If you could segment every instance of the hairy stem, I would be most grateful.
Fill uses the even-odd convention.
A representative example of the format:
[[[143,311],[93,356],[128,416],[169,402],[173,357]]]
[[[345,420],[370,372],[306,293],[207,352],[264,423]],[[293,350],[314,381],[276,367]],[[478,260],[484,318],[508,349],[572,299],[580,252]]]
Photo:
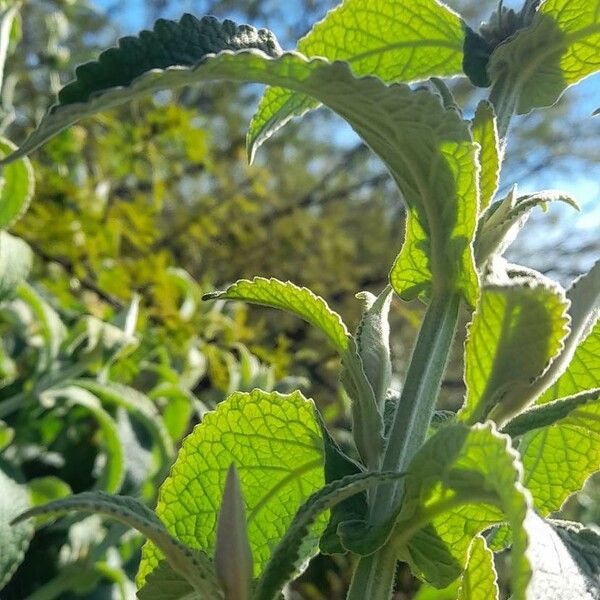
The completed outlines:
[[[400,472],[405,470],[414,454],[423,443],[431,421],[457,322],[460,298],[458,294],[436,293],[433,297],[428,307],[414,348],[400,400],[397,405],[384,450],[381,469]],[[356,569],[348,599],[353,600],[368,598],[374,600],[388,600],[392,591],[397,554],[394,546],[387,544],[374,554],[361,559]],[[376,527],[389,521],[400,503],[403,491],[403,483],[380,485],[375,492],[370,507],[370,524]]]

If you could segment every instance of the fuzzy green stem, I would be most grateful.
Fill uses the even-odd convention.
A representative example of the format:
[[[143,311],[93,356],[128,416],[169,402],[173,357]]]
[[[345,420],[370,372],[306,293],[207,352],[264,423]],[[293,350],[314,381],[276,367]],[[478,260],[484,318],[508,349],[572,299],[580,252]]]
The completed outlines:
[[[384,450],[382,470],[401,472],[405,470],[414,454],[424,442],[432,417],[457,322],[460,298],[458,294],[435,293],[429,304],[414,348],[400,400],[397,405]],[[368,598],[372,600],[388,600],[392,591],[397,553],[387,544],[374,554],[360,560],[354,576],[348,599],[353,600]],[[376,490],[370,506],[370,523],[375,526],[384,524],[390,520],[400,502],[403,490],[403,483],[381,485]]]

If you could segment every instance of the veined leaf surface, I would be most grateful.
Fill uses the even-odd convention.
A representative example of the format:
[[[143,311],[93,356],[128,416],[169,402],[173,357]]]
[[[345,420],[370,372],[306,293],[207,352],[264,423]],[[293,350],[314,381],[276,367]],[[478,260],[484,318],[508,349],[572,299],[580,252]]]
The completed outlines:
[[[432,76],[453,76],[462,74],[463,29],[460,17],[445,6],[435,0],[345,0],[311,28],[309,33],[298,41],[297,50],[307,56],[322,56],[332,61],[343,60],[349,63],[356,75],[375,75],[385,82],[409,82],[426,79]],[[249,155],[252,158],[259,146],[294,116],[299,116],[319,106],[319,102],[309,96],[279,87],[268,88],[249,127],[247,139]]]
[[[319,427],[314,416],[314,405],[298,392],[288,395],[255,390],[249,393],[234,393],[213,412],[206,415],[203,422],[187,437],[169,477],[161,487],[157,513],[171,533],[191,547],[201,548],[210,553],[214,550],[219,505],[230,464],[235,464],[246,506],[248,535],[254,562],[255,576],[261,572],[269,558],[271,550],[283,536],[298,509],[309,496],[324,485],[324,470],[323,443]],[[154,546],[147,544],[138,576],[139,586],[158,564],[161,556]],[[316,551],[319,537],[327,522],[323,517],[307,537],[301,554],[306,558]]]

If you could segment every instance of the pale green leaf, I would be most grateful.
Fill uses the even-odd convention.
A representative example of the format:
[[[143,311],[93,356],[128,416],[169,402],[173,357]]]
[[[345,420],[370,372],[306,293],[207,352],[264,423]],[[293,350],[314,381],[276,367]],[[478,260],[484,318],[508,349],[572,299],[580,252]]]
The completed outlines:
[[[505,198],[493,204],[482,216],[474,243],[476,263],[480,266],[484,264],[486,260],[494,256],[501,256],[512,243],[526,223],[532,211],[536,206],[540,206],[545,210],[548,203],[558,201],[563,202],[578,209],[576,201],[567,194],[553,190],[546,190],[522,196],[516,196],[516,185],[511,190]]]
[[[17,293],[21,300],[29,306],[38,321],[45,351],[41,354],[39,362],[39,369],[42,371],[46,370],[54,361],[58,356],[61,345],[66,335],[66,329],[59,315],[53,307],[31,286],[22,281],[17,288]]]
[[[390,273],[390,281],[395,291],[404,299],[409,300],[429,292],[432,279],[440,289],[446,288],[448,294],[455,290],[460,290],[469,304],[475,305],[478,295],[478,280],[474,265],[472,246],[478,207],[474,148],[473,143],[442,141],[434,131],[424,129],[420,132],[414,131],[412,139],[400,142],[403,147],[413,146],[413,158],[405,156],[408,167],[401,172],[403,180],[397,180],[408,206],[408,210],[404,243]],[[427,113],[430,109],[415,105],[412,118],[417,119]],[[419,172],[430,164],[428,176]],[[420,145],[428,139],[429,151]],[[415,156],[419,157],[419,162],[413,161]],[[433,154],[426,158],[433,148]]]
[[[345,0],[332,10],[303,37],[298,41],[297,50],[307,56],[320,56],[332,60],[347,61],[356,75],[375,75],[387,83],[419,81],[434,76],[451,76],[462,75],[462,52],[464,35],[460,17],[436,0]],[[247,138],[249,156],[253,156],[260,145],[294,116],[299,116],[320,105],[308,96],[280,88],[268,88],[250,125]]]
[[[22,561],[33,533],[33,526],[29,523],[22,523],[15,527],[10,525],[11,521],[30,506],[29,496],[26,486],[17,482],[3,461],[0,466],[0,590],[5,586],[18,566]]]
[[[465,351],[465,380],[467,389],[465,403],[459,414],[460,419],[471,422],[484,420],[492,409],[500,422],[514,414],[529,401],[532,382],[542,375],[552,360],[563,348],[563,340],[568,332],[567,303],[561,290],[557,287],[553,288],[533,279],[517,278],[505,284],[490,284],[483,288],[479,303],[469,327]]]
[[[119,492],[124,476],[124,463],[123,448],[119,436],[117,425],[109,413],[104,410],[99,398],[92,393],[80,387],[70,385],[66,385],[61,387],[43,391],[42,402],[50,402],[63,397],[70,406],[81,406],[89,410],[96,420],[102,434],[102,443],[106,457],[105,467],[97,484],[99,489],[112,493]]]
[[[165,471],[171,464],[175,451],[173,443],[156,407],[148,397],[134,388],[119,383],[107,381],[103,382],[94,379],[80,378],[69,382],[94,394],[105,404],[122,408],[143,425],[150,435],[158,451],[156,473],[154,478],[158,483],[162,482]]]
[[[236,466],[246,505],[248,535],[254,562],[254,576],[258,575],[267,563],[272,549],[281,539],[302,503],[324,484],[323,443],[319,426],[314,416],[314,404],[297,392],[289,395],[255,390],[249,393],[234,393],[203,420],[185,440],[169,477],[161,487],[157,512],[173,535],[191,547],[201,548],[211,555],[214,549],[218,509],[229,467],[232,463]],[[139,586],[159,562],[161,556],[152,545],[146,545],[138,577]],[[315,552],[319,537],[327,522],[321,518],[304,542],[302,554],[305,559]]]
[[[494,110],[491,104],[486,101],[481,101],[477,107],[472,124],[473,140],[479,144],[478,157],[480,169],[478,177],[479,185],[479,210],[481,214],[490,205],[498,188],[502,155]]]
[[[325,333],[335,347],[342,353],[349,349],[349,334],[347,328],[339,315],[330,309],[325,300],[315,294],[306,288],[297,286],[289,282],[282,282],[273,278],[269,279],[258,277],[251,280],[240,280],[221,292],[214,292],[205,296],[204,299],[220,299],[239,300],[259,304],[292,312]]]
[[[543,403],[561,397],[572,395],[585,390],[600,387],[600,322],[598,318],[600,314],[600,260],[587,273],[575,280],[567,292],[567,297],[571,303],[569,314],[571,319],[570,332],[565,341],[565,349],[537,385],[537,389],[544,392],[536,402]]]
[[[587,529],[580,524],[556,521],[547,522],[532,512],[528,515],[526,524],[530,537],[530,546],[528,550],[528,557],[532,566],[532,576],[527,595],[527,600],[600,600],[600,535],[591,529]]]
[[[253,598],[257,600],[273,600],[277,598],[283,587],[299,568],[305,559],[301,550],[306,538],[310,535],[310,527],[321,514],[354,496],[382,483],[395,481],[405,476],[403,473],[361,473],[350,475],[328,484],[315,493],[301,506],[284,535],[273,551],[271,558],[259,580]]]
[[[33,170],[28,158],[23,158],[17,161],[2,167],[0,171],[0,229],[5,229],[10,227],[27,211],[34,192],[34,179]],[[17,147],[7,139],[0,137],[0,156],[4,157],[15,151]]]
[[[559,509],[570,494],[581,489],[589,476],[600,469],[600,391],[590,394],[584,393],[574,398],[589,396],[588,400],[573,408],[569,414],[548,427],[532,430],[522,436],[518,448],[522,458],[524,475],[523,480],[533,497],[536,508],[543,516]],[[552,405],[559,405],[565,401],[559,400],[550,404],[538,405],[541,410]]]
[[[520,115],[533,109],[551,105],[561,96],[565,89],[600,69],[600,0],[546,0],[542,4],[531,25],[518,33],[496,48],[491,57],[489,67],[491,79],[502,84],[517,100],[517,110]]]
[[[198,551],[194,551],[169,534],[161,520],[147,507],[131,497],[110,495],[100,492],[86,492],[52,502],[46,505],[32,508],[19,515],[13,522],[19,523],[31,517],[46,515],[57,515],[75,511],[102,515],[113,519],[135,529],[151,540],[166,558],[173,569],[183,576],[199,591],[208,593],[208,598],[217,598],[221,597],[209,559]]]
[[[418,526],[419,530],[408,541],[406,560],[410,562],[415,573],[436,587],[448,586],[461,572],[466,562],[469,547],[474,537],[495,523],[509,521],[513,532],[513,552],[511,574],[511,587],[514,600],[525,600],[525,592],[530,576],[530,569],[525,555],[528,539],[523,523],[529,507],[528,495],[520,482],[520,466],[517,453],[511,447],[510,438],[498,434],[491,423],[468,428],[461,424],[448,425],[433,435],[415,455],[405,479],[405,498],[396,527],[397,535],[402,537]]]
[[[463,574],[458,594],[458,600],[497,600],[499,597],[499,591],[497,583],[497,574],[495,569],[492,551],[487,548],[484,538],[478,535],[473,540],[469,549],[466,567]]]
[[[69,496],[72,492],[71,488],[67,483],[55,476],[46,476],[32,479],[27,482],[27,487],[29,491],[32,506],[37,506]]]
[[[368,292],[361,292],[356,295],[363,303],[363,312],[355,336],[358,353],[361,359],[364,372],[373,390],[377,404],[382,406],[391,383],[392,371],[389,340],[390,336],[389,313],[392,296],[392,290],[389,286],[377,297]]]
[[[14,293],[19,284],[27,278],[31,269],[33,260],[33,254],[28,244],[21,239],[11,235],[4,231],[0,231],[0,300]]]

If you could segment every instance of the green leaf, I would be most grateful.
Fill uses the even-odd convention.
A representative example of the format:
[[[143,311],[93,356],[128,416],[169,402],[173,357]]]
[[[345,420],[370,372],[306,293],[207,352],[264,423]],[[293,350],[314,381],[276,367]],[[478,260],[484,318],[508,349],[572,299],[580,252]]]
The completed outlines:
[[[165,472],[171,463],[175,452],[173,444],[159,413],[156,407],[148,397],[131,387],[114,382],[102,382],[92,379],[80,378],[69,382],[90,392],[99,398],[105,404],[123,408],[142,425],[149,433],[158,451],[157,464],[157,471],[155,477],[156,482],[161,483]]]
[[[527,527],[530,534],[530,544],[528,556],[532,566],[533,573],[527,596],[528,600],[546,600],[550,599],[571,600],[598,600],[600,596],[600,534],[577,523],[555,521],[547,522],[532,512],[527,516]]]
[[[476,262],[479,266],[483,265],[488,259],[494,256],[501,256],[514,240],[527,221],[532,211],[537,206],[541,206],[545,211],[548,203],[558,201],[563,202],[578,209],[576,201],[567,194],[553,190],[546,190],[517,197],[515,185],[505,198],[495,203],[482,215],[474,245]]]
[[[137,593],[137,600],[203,600],[202,596],[197,594],[190,583],[176,571],[172,568],[166,560],[161,560],[157,567],[148,576],[144,585]]]
[[[251,589],[253,570],[253,560],[248,538],[245,505],[239,480],[234,464],[229,468],[225,484],[217,522],[214,555],[214,562],[217,578],[224,592],[225,600],[249,600],[251,593]]]
[[[600,275],[600,260],[588,272],[574,281],[567,292],[567,297],[571,303],[569,310],[571,321],[571,331],[565,341],[565,348],[558,359],[552,364],[549,370],[537,385],[537,389],[544,392],[537,401],[540,404],[560,397],[572,395],[585,390],[600,387],[600,331]]]
[[[23,523],[13,528],[10,523],[18,514],[30,507],[30,502],[26,487],[16,481],[5,463],[1,462],[0,468],[0,590],[5,586],[18,566],[22,561],[33,533],[33,526],[29,523]]]
[[[142,65],[158,67],[135,78],[139,69],[129,69],[128,50],[113,50],[110,59],[112,78],[106,78],[107,70],[89,65],[78,71],[81,81],[75,85],[77,103],[65,103],[65,99],[48,113],[38,128],[9,160],[31,151],[61,130],[84,117],[151,92],[207,80],[225,79],[277,85],[312,96],[342,116],[384,162],[396,181],[409,207],[408,241],[397,262],[393,280],[396,292],[413,297],[427,290],[432,276],[443,291],[461,290],[470,303],[474,304],[478,286],[471,245],[477,219],[477,201],[475,151],[468,126],[454,110],[443,107],[438,96],[424,89],[414,91],[404,85],[387,86],[379,79],[371,77],[355,79],[347,63],[332,63],[320,58],[308,58],[296,53],[287,53],[274,58],[260,50],[231,52],[231,45],[219,35],[226,26],[210,20],[210,26],[201,21],[197,26],[211,41],[211,54],[201,54],[193,67],[174,66],[165,70],[159,70],[174,61],[155,54],[162,45],[154,40],[155,46],[147,59],[136,58]],[[118,60],[124,61],[125,69],[119,69]],[[168,26],[176,30],[182,26],[172,23]],[[130,41],[126,44],[135,46],[138,42]],[[102,76],[96,79],[95,68]]]
[[[51,402],[59,398],[64,398],[70,406],[81,406],[90,411],[98,423],[101,431],[106,460],[105,468],[97,484],[99,489],[112,493],[119,492],[124,476],[124,462],[123,449],[119,436],[117,425],[109,413],[105,411],[98,397],[86,390],[76,386],[66,385],[56,388],[45,390],[42,395],[43,402]]]
[[[26,157],[2,168],[0,172],[0,229],[10,228],[27,210],[34,194],[34,176],[30,161]],[[0,137],[0,156],[4,157],[15,151],[17,147],[7,139]]]
[[[480,169],[478,177],[480,194],[479,207],[480,214],[486,210],[492,201],[499,184],[501,161],[501,150],[494,109],[488,101],[481,101],[477,107],[472,124],[473,140],[479,144],[478,157]]]
[[[66,497],[72,494],[72,490],[67,483],[55,476],[46,476],[32,479],[27,482],[32,506],[37,506]]]
[[[434,76],[449,77],[461,74],[463,31],[460,17],[436,0],[346,0],[327,14],[323,20],[314,25],[310,32],[298,41],[297,50],[307,56],[322,56],[332,61],[341,60],[348,62],[356,75],[375,75],[387,83],[419,81]],[[248,151],[251,160],[261,144],[291,119],[319,106],[318,102],[303,94],[280,88],[269,88],[266,92],[250,125],[247,138]]]
[[[14,438],[14,430],[10,427],[2,420],[0,420],[0,453],[11,443]]]
[[[474,536],[496,523],[509,521],[513,532],[513,553],[511,573],[511,588],[514,600],[524,600],[530,571],[525,555],[528,537],[523,527],[523,521],[528,510],[528,496],[520,482],[520,466],[517,453],[511,447],[510,438],[497,433],[492,423],[468,427],[461,424],[450,424],[435,433],[415,455],[405,479],[405,498],[396,526],[396,536],[408,542],[406,559],[412,566],[415,573],[437,588],[449,585],[460,573],[465,564],[468,550]],[[444,561],[437,560],[439,555],[444,557]],[[428,523],[429,527],[421,528]]]
[[[181,540],[192,547],[201,548],[211,554],[214,549],[218,508],[229,466],[235,463],[245,498],[249,540],[254,561],[254,576],[258,575],[267,563],[271,550],[283,536],[298,509],[305,499],[323,486],[323,441],[314,414],[314,404],[297,392],[289,395],[255,390],[249,393],[234,393],[203,420],[185,440],[169,477],[161,487],[157,511],[168,529]],[[146,545],[138,577],[140,586],[162,557],[153,546]],[[314,553],[327,520],[320,519],[306,540],[302,553],[305,560]]]
[[[535,108],[552,105],[561,96],[565,89],[600,69],[600,0],[546,0],[535,15],[531,25],[510,38],[495,49],[490,59],[489,72],[492,80],[499,83],[517,99],[517,113],[524,114]]]
[[[491,83],[487,69],[489,61],[493,48],[487,40],[468,26],[464,25],[465,34],[463,48],[463,70],[473,85],[480,87],[489,87]]]
[[[22,281],[18,286],[17,291],[18,296],[29,306],[37,319],[38,320],[44,345],[44,353],[40,356],[38,368],[42,371],[47,370],[59,355],[61,345],[66,335],[66,329],[59,315],[41,295],[31,286]]]
[[[529,401],[531,384],[546,370],[550,362],[562,349],[562,342],[568,332],[566,310],[568,305],[562,292],[557,286],[552,288],[532,279],[518,278],[504,284],[491,284],[483,287],[481,298],[470,325],[465,350],[465,379],[467,390],[465,403],[459,414],[460,419],[471,422],[483,420],[493,411],[499,421],[507,418],[524,408],[524,404]]]
[[[283,586],[290,580],[300,567],[305,558],[302,548],[310,534],[311,526],[322,513],[379,484],[394,481],[405,476],[401,473],[359,473],[347,476],[337,481],[328,484],[312,495],[299,509],[284,535],[273,551],[271,558],[257,583],[254,596],[254,600],[272,600],[278,598]]]
[[[289,282],[282,282],[274,278],[268,279],[258,277],[251,280],[239,280],[224,291],[205,295],[203,299],[224,299],[245,301],[285,310],[297,315],[322,331],[340,352],[345,352],[349,347],[349,334],[347,328],[339,315],[330,309],[325,300],[315,294],[306,288],[297,286]]]
[[[487,548],[484,538],[478,535],[473,540],[469,549],[466,567],[462,577],[457,600],[498,600],[499,596],[499,591],[497,583],[497,574],[495,569],[492,551]]]
[[[131,497],[110,495],[100,492],[85,492],[38,507],[31,508],[14,519],[13,523],[19,523],[33,516],[60,514],[74,511],[92,513],[109,517],[135,529],[151,540],[166,558],[173,569],[183,576],[199,591],[206,593],[208,598],[219,598],[220,594],[209,559],[198,551],[193,551],[171,535],[157,516],[147,507]]]
[[[577,395],[572,399],[588,399],[572,409],[569,414],[548,427],[535,429],[524,434],[521,439],[518,448],[522,458],[524,475],[523,480],[533,497],[536,508],[543,516],[559,509],[570,494],[581,489],[588,477],[600,469],[600,391]],[[565,404],[576,404],[570,398],[535,407],[541,410],[554,405],[564,410]]]
[[[28,244],[21,239],[13,236],[4,231],[0,231],[0,299],[3,299],[15,292],[18,285],[28,277],[32,266],[33,258],[33,254]]]
[[[358,493],[337,504],[332,508],[328,525],[322,535],[319,543],[320,551],[327,554],[345,553],[346,549],[342,545],[337,530],[339,524],[348,521],[364,519],[368,509],[366,493]],[[363,472],[362,466],[347,456],[332,437],[321,417],[317,410],[315,414],[320,426],[324,444],[324,465],[325,481],[328,485],[345,477],[359,474]]]
[[[361,359],[364,372],[373,390],[377,404],[383,407],[388,389],[391,383],[392,371],[389,340],[390,334],[389,317],[392,295],[392,289],[388,285],[378,297],[368,292],[361,292],[356,295],[363,303],[363,312],[355,336],[358,353]]]

